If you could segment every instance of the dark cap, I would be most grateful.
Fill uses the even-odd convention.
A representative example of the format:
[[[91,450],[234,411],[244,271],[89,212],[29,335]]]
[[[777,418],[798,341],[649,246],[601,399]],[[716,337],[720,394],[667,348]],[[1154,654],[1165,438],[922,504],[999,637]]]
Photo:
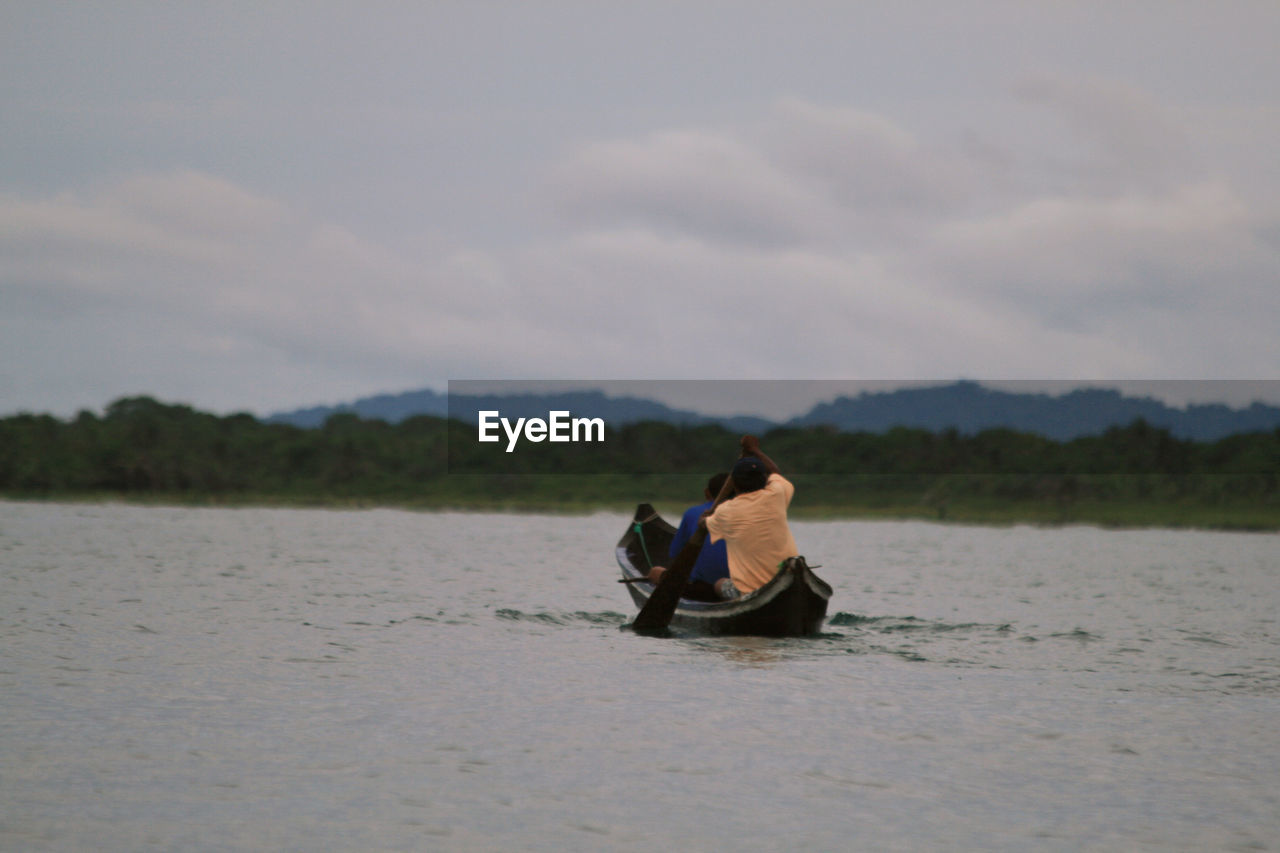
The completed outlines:
[[[738,492],[749,492],[761,489],[765,486],[768,478],[768,472],[760,459],[753,456],[747,456],[739,459],[735,464],[732,470],[732,477]]]

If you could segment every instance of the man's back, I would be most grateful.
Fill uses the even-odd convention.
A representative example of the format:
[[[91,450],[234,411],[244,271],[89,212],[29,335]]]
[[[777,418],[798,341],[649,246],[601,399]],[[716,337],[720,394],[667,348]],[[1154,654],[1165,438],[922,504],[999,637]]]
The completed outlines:
[[[779,473],[771,473],[763,488],[741,494],[720,505],[706,521],[711,543],[727,542],[728,568],[735,587],[744,594],[754,590],[766,583],[776,574],[780,562],[799,553],[787,521],[787,509],[794,494],[794,486]]]

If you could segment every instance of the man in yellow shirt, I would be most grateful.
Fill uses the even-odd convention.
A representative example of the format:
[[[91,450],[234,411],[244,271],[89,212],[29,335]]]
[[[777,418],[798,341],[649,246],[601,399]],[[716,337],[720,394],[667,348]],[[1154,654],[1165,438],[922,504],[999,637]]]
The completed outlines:
[[[787,510],[794,493],[794,485],[782,476],[776,464],[760,450],[758,439],[746,435],[742,440],[742,456],[734,466],[727,490],[732,493],[732,499],[719,504],[705,520],[711,543],[726,540],[730,577],[717,582],[716,589],[721,598],[730,599],[752,592],[773,578],[783,561],[799,553],[787,521]]]

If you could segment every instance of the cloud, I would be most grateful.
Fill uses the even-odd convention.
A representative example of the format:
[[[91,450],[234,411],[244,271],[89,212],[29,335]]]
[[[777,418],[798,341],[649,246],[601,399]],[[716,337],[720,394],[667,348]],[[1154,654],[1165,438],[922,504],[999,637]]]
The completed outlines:
[[[704,130],[680,130],[655,133],[636,140],[623,139],[586,144],[573,153],[550,178],[554,204],[571,223],[600,223],[625,226],[642,225],[676,233],[691,232],[743,243],[787,243],[808,238],[836,213],[823,198],[775,167],[760,151],[741,140]]]
[[[853,109],[784,98],[775,103],[757,126],[722,130],[686,128],[657,132],[633,139],[604,140],[581,145],[552,170],[546,184],[550,203],[571,227],[639,227],[755,246],[844,245],[904,238],[923,219],[935,219],[967,203],[979,189],[985,164],[979,159],[922,145],[910,132],[887,118]]]
[[[710,312],[750,369],[771,376],[803,364],[806,376],[940,375],[959,369],[971,375],[1098,377],[1104,375],[1220,376],[1259,371],[1257,359],[1274,349],[1264,328],[1280,306],[1273,284],[1280,276],[1275,217],[1224,177],[1208,178],[1191,153],[1194,123],[1135,87],[1093,79],[1038,78],[1020,87],[1020,94],[1065,116],[1062,150],[1089,149],[1066,169],[1053,148],[992,158],[1001,142],[927,143],[884,115],[784,99],[756,124],[713,131],[695,128],[597,144],[559,166],[555,176],[560,195],[596,203],[571,222],[579,234],[556,251],[593,274],[576,277],[581,288],[625,280],[658,295],[675,281],[674,297],[695,316]],[[771,339],[769,354],[759,357],[742,325],[743,303],[754,306]],[[724,228],[751,216],[756,227]],[[1196,340],[1197,316],[1207,322]]]
[[[1213,281],[1216,296],[1246,284],[1268,267],[1267,250],[1253,237],[1251,210],[1229,187],[1216,182],[1184,186],[1160,195],[1127,195],[1105,198],[1075,197],[1038,197],[994,216],[947,222],[935,232],[932,259],[936,274],[959,277],[979,292],[997,294],[1053,313],[1072,303],[1084,314],[1095,313],[1119,299],[1141,299],[1194,307],[1204,294],[1204,283]]]
[[[1025,313],[996,301],[975,300],[913,270],[898,253],[840,252],[810,248],[749,247],[634,229],[583,234],[568,243],[543,246],[536,260],[525,258],[519,265],[530,277],[530,292],[538,293],[557,285],[575,294],[573,302],[548,301],[528,307],[524,317],[559,341],[568,340],[591,359],[577,375],[644,378],[895,378],[955,376],[960,359],[976,376],[1056,376],[1065,358],[1088,373],[1112,373],[1133,356],[1127,345],[1112,345],[1098,335],[1072,330],[1049,330],[1028,321]]]
[[[218,408],[276,409],[441,383],[448,378],[820,378],[858,379],[1212,377],[1257,376],[1280,359],[1273,329],[1280,307],[1280,219],[1254,189],[1195,165],[1193,121],[1139,90],[1098,82],[1043,79],[1023,86],[1023,95],[1068,117],[1059,148],[1024,147],[995,133],[946,137],[864,109],[788,98],[738,123],[688,124],[568,145],[537,182],[505,188],[495,207],[556,212],[556,219],[505,241],[427,239],[395,244],[232,178],[195,170],[146,172],[68,192],[0,197],[0,399],[44,400],[57,412],[141,391]],[[1061,160],[1077,141],[1089,141],[1090,156]],[[1161,138],[1189,140],[1158,156]]]
[[[789,97],[778,102],[765,136],[773,158],[795,176],[852,212],[865,212],[863,224],[885,216],[934,217],[955,209],[973,197],[979,186],[981,163],[963,155],[923,144],[912,132],[884,116],[841,106],[820,105]]]
[[[224,181],[190,172],[136,177],[100,187],[86,195],[64,193],[45,199],[27,200],[14,196],[0,197],[0,239],[3,243],[2,268],[5,280],[75,297],[98,298],[144,295],[172,299],[190,297],[191,271],[199,271],[198,279],[224,275],[239,259],[287,240],[298,224],[284,205],[257,197]],[[166,281],[155,273],[166,268],[183,271]]]
[[[211,175],[182,171],[136,176],[101,186],[86,194],[61,194],[45,199],[0,198],[0,299],[15,309],[10,315],[40,322],[46,341],[58,341],[62,369],[100,375],[102,365],[115,361],[120,376],[145,375],[154,381],[152,392],[217,398],[213,405],[228,405],[237,395],[251,405],[272,406],[272,400],[297,400],[296,377],[311,373],[355,387],[384,374],[405,383],[424,372],[434,340],[448,345],[451,316],[434,296],[453,283],[473,284],[442,260],[437,267],[397,253],[336,224],[315,220],[296,208]],[[2,382],[7,389],[27,388],[38,367],[20,356],[9,361]],[[184,388],[184,376],[204,373],[211,359],[228,371],[223,388]],[[285,379],[272,381],[273,364]],[[147,360],[161,358],[163,369]]]
[[[1202,176],[1183,117],[1147,92],[1129,83],[1099,78],[1034,75],[1015,85],[1015,93],[1026,103],[1042,107],[1058,118],[1068,132],[1065,138],[1074,143],[1072,154],[1063,154],[1059,166],[1078,189],[1114,194],[1136,191],[1159,191]]]

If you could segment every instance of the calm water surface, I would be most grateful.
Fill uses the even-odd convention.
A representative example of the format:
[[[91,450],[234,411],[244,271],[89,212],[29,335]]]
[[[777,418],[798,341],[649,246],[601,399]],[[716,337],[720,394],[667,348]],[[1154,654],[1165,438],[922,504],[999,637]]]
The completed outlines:
[[[276,850],[1280,850],[1280,537],[1271,534],[968,527],[910,523],[795,523],[796,540],[836,591],[826,634],[810,640],[643,638],[619,629],[633,613],[612,559],[626,516],[553,517],[375,511],[221,510],[0,503],[0,849],[7,851]]]

